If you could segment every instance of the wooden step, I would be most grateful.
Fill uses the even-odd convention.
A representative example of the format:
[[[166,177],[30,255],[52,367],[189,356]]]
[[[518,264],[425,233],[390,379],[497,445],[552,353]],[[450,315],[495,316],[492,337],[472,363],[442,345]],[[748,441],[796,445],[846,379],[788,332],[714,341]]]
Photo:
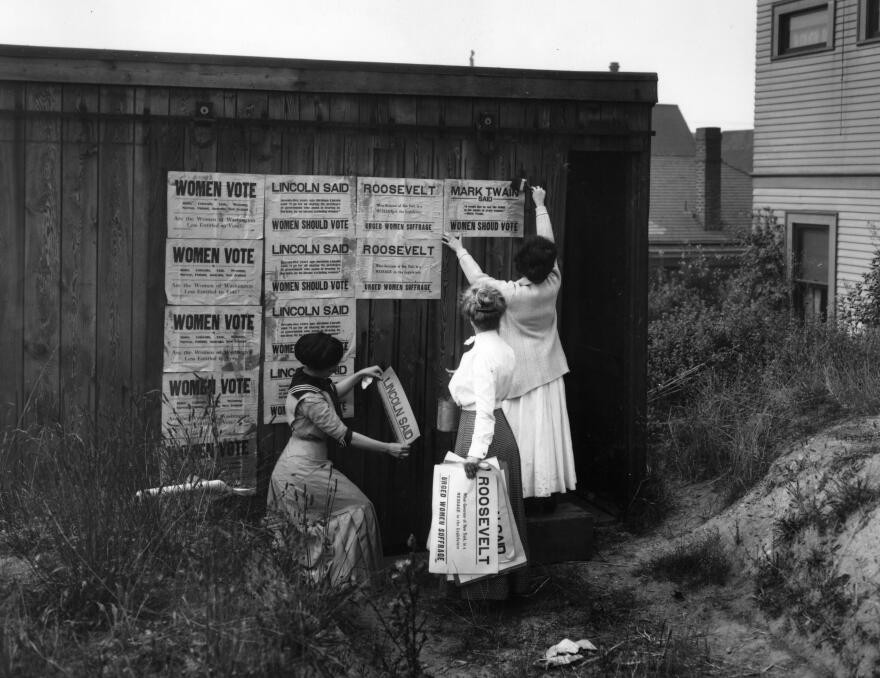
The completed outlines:
[[[527,515],[526,520],[531,564],[546,564],[571,561],[582,561],[589,560],[593,547],[595,516],[577,503],[562,498],[553,512]]]

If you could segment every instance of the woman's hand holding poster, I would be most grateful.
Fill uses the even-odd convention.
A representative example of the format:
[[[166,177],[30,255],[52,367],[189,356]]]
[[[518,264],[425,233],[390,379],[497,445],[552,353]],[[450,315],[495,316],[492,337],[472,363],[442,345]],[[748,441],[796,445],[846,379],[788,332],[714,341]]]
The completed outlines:
[[[509,505],[504,475],[494,458],[487,460],[488,469],[478,469],[475,479],[468,479],[465,474],[463,459],[449,452],[444,462],[434,466],[432,501],[432,521],[429,536],[429,572],[443,574],[461,584],[508,571],[526,563],[525,553]]]

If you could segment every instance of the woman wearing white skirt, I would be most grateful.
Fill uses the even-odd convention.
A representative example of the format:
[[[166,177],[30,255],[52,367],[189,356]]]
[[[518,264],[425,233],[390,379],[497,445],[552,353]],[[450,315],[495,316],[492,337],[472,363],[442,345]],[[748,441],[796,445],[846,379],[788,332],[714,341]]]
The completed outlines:
[[[516,266],[522,277],[514,281],[497,280],[486,275],[456,236],[443,235],[444,243],[456,252],[462,270],[470,283],[487,283],[501,291],[507,303],[507,311],[501,319],[500,335],[515,351],[516,367],[508,398],[501,404],[520,449],[524,497],[548,497],[554,493],[576,489],[576,475],[563,378],[569,370],[557,331],[556,300],[562,284],[550,218],[544,203],[546,192],[537,186],[531,190],[536,207],[536,235],[525,239],[515,258]]]

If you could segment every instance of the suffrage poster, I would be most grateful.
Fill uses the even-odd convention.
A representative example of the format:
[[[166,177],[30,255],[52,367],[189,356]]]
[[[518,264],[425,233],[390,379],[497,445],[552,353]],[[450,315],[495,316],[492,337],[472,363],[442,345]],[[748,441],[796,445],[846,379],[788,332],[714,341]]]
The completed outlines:
[[[465,474],[464,465],[460,463],[442,463],[434,466],[432,497],[432,519],[429,537],[429,573],[456,575],[489,575],[498,573],[498,494],[497,475],[494,471],[478,470],[475,479],[468,479]]]
[[[167,239],[166,244],[165,290],[168,303],[178,305],[255,305],[260,303],[262,287],[263,245],[261,240]]]
[[[285,241],[296,236],[322,236],[355,237],[355,206],[356,184],[353,177],[345,176],[301,175],[271,175],[266,178],[266,215],[265,238],[272,242]]]
[[[378,383],[379,393],[388,419],[398,443],[411,443],[421,436],[417,421],[401,383],[393,368],[388,367],[382,373]]]
[[[178,445],[202,444],[230,438],[240,438],[256,433],[259,369],[242,371],[217,371],[167,372],[163,373],[162,400],[162,436]]]
[[[257,367],[260,359],[260,346],[262,311],[261,306],[166,306],[164,330],[164,372],[180,372],[210,370],[243,370]]]
[[[263,238],[264,206],[264,175],[169,171],[167,179],[167,238],[258,239]]]
[[[227,437],[222,439],[201,441],[171,438],[165,438],[165,450],[166,458],[174,463],[192,471],[192,475],[202,478],[216,478],[221,479],[231,486],[255,488],[256,484],[257,452],[257,436],[254,432],[245,436]],[[204,481],[208,487],[211,481]]]
[[[359,238],[357,242],[357,255],[354,285],[357,298],[368,299],[437,299],[441,298],[442,244],[441,239],[409,238],[401,239],[385,239]]]
[[[443,225],[443,184],[441,180],[409,178],[381,178],[359,177],[357,183],[357,237],[362,238],[430,237],[441,238]]]
[[[444,184],[445,205],[444,212],[444,231],[452,234],[469,237],[522,237],[524,233],[524,194],[513,188],[508,181],[494,181],[455,179],[445,179]]]
[[[485,464],[493,469],[497,479],[498,493],[498,537],[497,541],[498,555],[498,573],[505,572],[525,566],[528,563],[512,510],[509,497],[506,489],[508,485],[506,473],[502,468],[497,457],[490,457],[485,460]],[[457,574],[453,578],[457,584],[462,584],[477,580],[487,576],[476,574]],[[461,463],[461,458],[451,452],[447,452],[444,462],[450,462]]]
[[[264,324],[265,330],[265,362],[273,362],[295,360],[293,350],[297,340],[305,334],[316,332],[323,332],[339,339],[343,344],[344,350],[343,361],[354,358],[355,352],[356,324],[356,301],[352,298],[303,298],[299,299],[275,299],[266,307]]]
[[[263,423],[268,424],[289,423],[285,411],[285,401],[292,377],[301,364],[295,361],[275,363],[267,361],[264,365],[263,372]],[[340,399],[341,417],[346,418],[354,417],[354,390],[360,386],[356,386]],[[338,365],[332,377],[334,381],[354,373],[354,357],[346,359]]]
[[[339,237],[315,236],[287,238],[283,240],[265,240],[266,293],[268,297],[290,298],[303,297],[354,297],[354,288],[352,277],[355,264],[355,241]]]

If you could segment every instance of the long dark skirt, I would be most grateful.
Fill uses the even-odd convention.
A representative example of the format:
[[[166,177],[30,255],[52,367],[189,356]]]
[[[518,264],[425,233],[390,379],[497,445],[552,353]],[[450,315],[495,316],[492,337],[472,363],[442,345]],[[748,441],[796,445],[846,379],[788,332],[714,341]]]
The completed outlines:
[[[519,451],[514,435],[501,408],[495,410],[495,427],[493,439],[488,451],[487,457],[495,456],[507,465],[508,491],[512,513],[527,557],[529,553],[527,538]],[[486,579],[459,587],[462,597],[472,599],[504,600],[512,593],[526,592],[528,577],[528,566],[508,574]],[[462,410],[455,447],[455,453],[466,458],[473,434],[475,417],[475,411]]]

